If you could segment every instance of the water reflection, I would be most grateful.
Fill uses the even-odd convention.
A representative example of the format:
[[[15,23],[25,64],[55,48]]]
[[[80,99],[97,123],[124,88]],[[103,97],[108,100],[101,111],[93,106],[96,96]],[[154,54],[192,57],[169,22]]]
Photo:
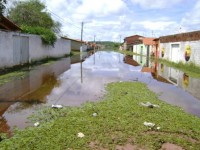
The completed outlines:
[[[53,104],[60,104],[66,106],[78,106],[87,101],[98,101],[105,93],[105,84],[118,81],[138,81],[146,83],[150,89],[159,94],[161,99],[166,101],[169,103],[180,106],[188,112],[192,113],[200,117],[200,96],[198,92],[200,79],[195,79],[182,72],[166,66],[157,62],[151,62],[147,58],[139,56],[133,56],[135,59],[129,56],[124,56],[121,54],[113,52],[98,51],[94,54],[90,53],[84,53],[71,58],[63,59],[48,65],[44,65],[33,68],[25,79],[20,79],[4,85],[0,87],[0,116],[1,114],[0,122],[3,128],[2,130],[10,130],[15,125],[20,128],[23,128],[27,126],[27,117],[37,109],[44,105],[49,106]]]
[[[70,68],[70,58],[66,58],[64,59],[51,64],[47,64],[39,66],[33,68],[29,71],[24,79],[18,79],[3,85],[4,86],[0,86],[0,115],[3,120],[2,119],[0,120],[1,126],[3,129],[1,128],[0,130],[4,130],[5,132],[9,132],[10,128],[16,125],[17,127],[24,128],[27,124],[26,125],[26,120],[27,116],[29,116],[39,104],[46,103],[47,101],[46,97],[51,91],[54,87],[59,86],[59,82],[57,81],[57,77],[62,73]]]
[[[200,99],[200,93],[198,92],[200,88],[200,80],[198,79],[193,78],[189,76],[185,73],[181,71],[171,67],[169,67],[161,63],[159,65],[158,61],[154,60],[155,61],[150,61],[150,59],[143,56],[139,56],[133,55],[135,56],[132,56],[133,61],[138,61],[138,62],[142,67],[142,72],[148,72],[152,74],[153,78],[159,81],[171,84],[173,84],[181,88],[190,93],[197,98]]]

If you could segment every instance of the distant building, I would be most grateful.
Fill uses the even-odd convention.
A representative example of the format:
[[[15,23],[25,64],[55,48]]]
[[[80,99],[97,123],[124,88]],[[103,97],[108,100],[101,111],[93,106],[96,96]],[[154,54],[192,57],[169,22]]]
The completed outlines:
[[[125,37],[124,40],[123,49],[126,50],[133,51],[133,45],[139,42],[140,44],[141,42],[141,40],[140,39],[144,36],[136,35],[132,35],[134,36]]]
[[[7,18],[2,15],[0,15],[0,29],[4,30],[15,31],[21,31],[21,28],[15,24]]]
[[[86,51],[87,50],[87,46],[86,42],[79,40],[66,37],[62,37],[60,38],[66,39],[71,41],[71,50],[74,51],[81,51],[79,50]]]

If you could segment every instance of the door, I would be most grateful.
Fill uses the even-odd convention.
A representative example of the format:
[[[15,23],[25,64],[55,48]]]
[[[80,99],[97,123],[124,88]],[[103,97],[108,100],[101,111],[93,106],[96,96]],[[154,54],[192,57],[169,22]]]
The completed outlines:
[[[171,47],[171,59],[170,57],[171,61],[176,62],[180,61],[179,60],[179,59],[180,45],[178,44],[172,44]]]
[[[14,65],[18,65],[21,64],[28,63],[29,59],[29,38],[24,36],[13,35],[13,57]]]

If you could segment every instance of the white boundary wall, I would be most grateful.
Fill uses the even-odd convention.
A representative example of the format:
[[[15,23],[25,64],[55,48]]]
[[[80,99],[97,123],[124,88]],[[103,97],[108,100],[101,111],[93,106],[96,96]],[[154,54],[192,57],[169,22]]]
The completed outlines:
[[[200,65],[200,39],[199,41],[195,41],[179,42],[164,43],[160,43],[160,49],[159,53],[160,51],[159,57],[162,58],[161,56],[162,48],[166,49],[165,50],[165,53],[163,58],[167,59],[171,61],[176,61],[174,60],[173,60],[171,56],[172,50],[172,44],[179,44],[179,51],[177,55],[172,57],[177,59],[175,60],[182,61],[184,63],[186,63],[185,57],[184,56],[186,47],[188,44],[191,48],[191,56],[188,62],[192,62],[198,65]]]
[[[15,32],[10,32],[0,31],[0,68],[11,67],[20,64],[15,64],[14,61],[14,52],[13,41],[14,43],[13,36],[15,35],[20,36],[24,36],[29,37],[29,62],[38,60],[49,57],[59,57],[63,56],[67,54],[70,54],[71,50],[71,42],[70,40],[62,39],[57,39],[57,40],[54,46],[49,45],[45,45],[43,44],[41,39],[40,36],[36,35],[27,34],[23,34]]]

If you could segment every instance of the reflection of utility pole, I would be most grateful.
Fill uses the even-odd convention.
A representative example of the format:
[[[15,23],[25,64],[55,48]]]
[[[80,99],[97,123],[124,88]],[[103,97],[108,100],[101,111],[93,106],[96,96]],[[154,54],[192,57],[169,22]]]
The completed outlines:
[[[83,42],[83,28],[84,22],[81,22],[81,44],[82,42],[81,47],[81,55],[82,56],[83,45],[82,40]],[[83,79],[82,68],[82,60],[83,58],[81,56],[81,61],[80,65],[81,77],[81,83],[83,83]]]
[[[80,70],[81,68],[81,83],[83,83],[83,79],[82,66],[82,59],[80,64],[81,66]]]

